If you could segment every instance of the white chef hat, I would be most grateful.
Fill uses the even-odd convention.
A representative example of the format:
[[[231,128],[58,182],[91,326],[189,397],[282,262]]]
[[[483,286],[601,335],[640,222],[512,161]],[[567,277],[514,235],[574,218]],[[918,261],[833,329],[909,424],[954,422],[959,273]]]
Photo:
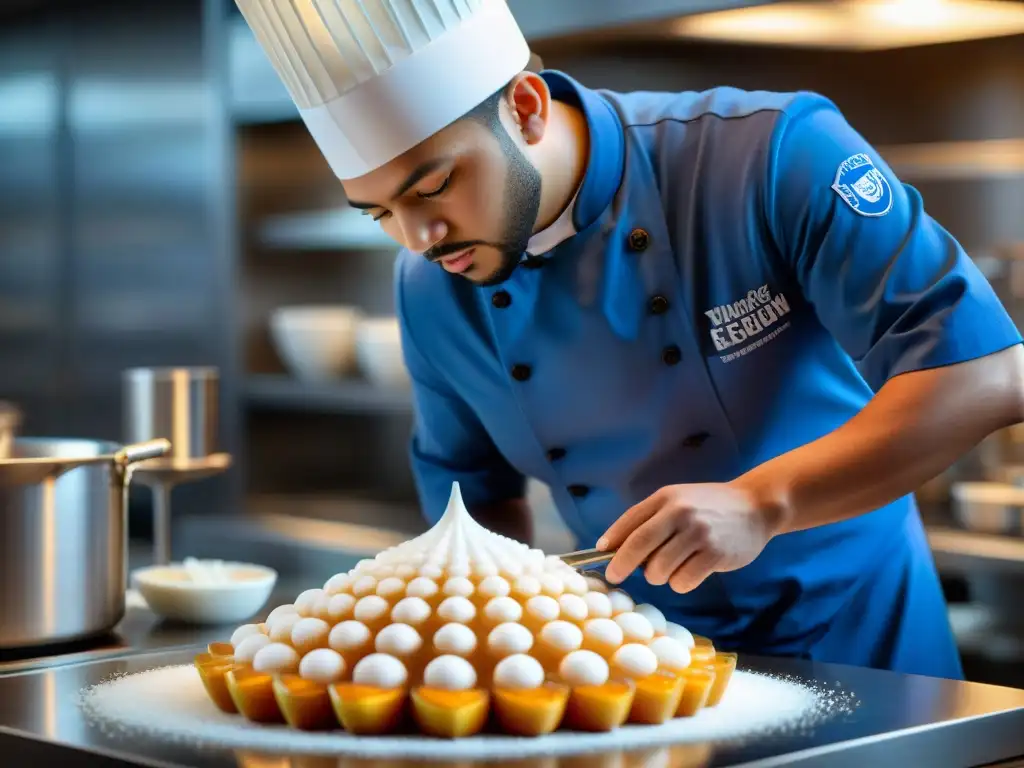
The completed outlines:
[[[236,4],[294,101],[305,124],[336,175],[343,180],[358,177],[390,161],[458,119],[507,83],[530,62],[530,49],[504,0],[236,0]]]

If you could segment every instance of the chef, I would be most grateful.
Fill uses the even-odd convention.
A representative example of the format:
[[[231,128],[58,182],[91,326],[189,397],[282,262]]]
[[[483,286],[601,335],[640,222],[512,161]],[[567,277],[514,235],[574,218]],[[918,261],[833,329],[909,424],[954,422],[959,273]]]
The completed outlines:
[[[349,4],[237,0],[350,201],[404,247],[396,264],[395,303],[416,406],[411,459],[425,513],[436,520],[457,480],[471,512],[488,526],[525,540],[531,535],[523,478],[534,477],[551,487],[558,510],[580,545],[617,549],[606,578],[723,648],[957,678],[963,676],[937,574],[912,493],[989,434],[1024,420],[1021,335],[967,254],[829,100],[815,94],[738,91],[613,93],[588,89],[561,72],[530,72],[528,46],[503,0],[370,0]]]

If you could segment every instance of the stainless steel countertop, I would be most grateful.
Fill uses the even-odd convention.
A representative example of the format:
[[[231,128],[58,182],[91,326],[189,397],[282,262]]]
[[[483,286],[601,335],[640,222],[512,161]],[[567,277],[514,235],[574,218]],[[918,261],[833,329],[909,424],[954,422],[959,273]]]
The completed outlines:
[[[1024,690],[911,676],[845,666],[741,656],[741,668],[795,676],[824,685],[838,685],[854,694],[859,703],[851,713],[803,731],[735,744],[704,744],[564,758],[514,761],[520,767],[646,768],[650,766],[745,766],[749,768],[785,765],[842,767],[885,766],[971,766],[995,763],[1024,755]],[[30,760],[66,768],[114,768],[120,766],[192,766],[196,768],[385,768],[383,762],[334,756],[254,754],[145,739],[137,736],[106,734],[86,720],[77,706],[75,693],[116,673],[131,673],[155,667],[189,662],[197,648],[48,668],[0,677],[0,753],[4,766],[28,765]],[[405,761],[387,761],[388,768],[413,764]],[[471,768],[463,760],[459,768]]]

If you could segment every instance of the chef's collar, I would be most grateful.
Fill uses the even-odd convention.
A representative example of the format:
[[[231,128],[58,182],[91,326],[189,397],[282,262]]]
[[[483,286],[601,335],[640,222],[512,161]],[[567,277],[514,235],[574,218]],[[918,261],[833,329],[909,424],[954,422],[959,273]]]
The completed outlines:
[[[586,172],[583,181],[570,203],[554,223],[531,238],[527,250],[529,254],[545,254],[567,239],[590,226],[610,205],[621,183],[624,170],[624,134],[621,122],[609,103],[597,93],[583,86],[567,75],[556,70],[547,70],[541,73],[553,98],[581,109],[587,121],[589,132],[589,154]]]

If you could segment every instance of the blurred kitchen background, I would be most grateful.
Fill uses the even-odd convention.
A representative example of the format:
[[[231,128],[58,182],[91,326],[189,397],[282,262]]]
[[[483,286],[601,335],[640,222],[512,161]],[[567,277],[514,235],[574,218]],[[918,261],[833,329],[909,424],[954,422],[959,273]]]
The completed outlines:
[[[367,220],[346,210],[343,195],[231,0],[179,0],[160,2],[5,0],[0,7],[0,397],[21,411],[20,434],[124,440],[123,371],[136,367],[215,367],[219,378],[216,450],[231,454],[231,469],[174,488],[171,505],[173,556],[243,558],[312,580],[338,571],[340,562],[370,554],[423,529],[406,457],[411,408],[392,317],[391,271],[395,249]],[[964,243],[1017,319],[1024,313],[1024,3],[963,0],[866,0],[799,3],[728,0],[510,0],[510,5],[546,66],[566,71],[591,87],[678,91],[723,85],[772,90],[812,89],[830,96],[905,180],[921,190],[931,214]],[[999,434],[919,493],[970,678],[1024,686],[1024,433]],[[145,562],[152,549],[152,491],[134,487],[130,520],[133,566]],[[572,547],[542,486],[532,486],[542,546],[554,552]]]

